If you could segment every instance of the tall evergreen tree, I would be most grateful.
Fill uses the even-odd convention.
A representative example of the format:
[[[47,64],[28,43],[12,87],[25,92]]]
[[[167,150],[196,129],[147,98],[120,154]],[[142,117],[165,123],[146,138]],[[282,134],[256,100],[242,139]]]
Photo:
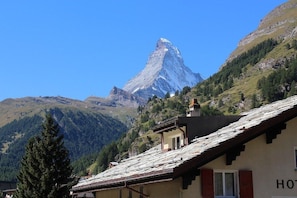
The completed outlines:
[[[64,146],[63,137],[59,132],[59,127],[54,121],[51,115],[48,114],[44,123],[42,124],[43,128],[40,138],[39,136],[31,138],[26,147],[26,151],[21,163],[21,168],[18,177],[18,188],[15,197],[22,198],[38,198],[42,197],[53,198],[64,198],[69,197],[69,190],[75,181],[71,176],[72,172],[72,168],[70,165],[70,161],[68,151]]]
[[[22,197],[26,198],[33,197],[40,197],[40,196],[39,192],[35,189],[40,189],[40,179],[42,175],[42,171],[40,170],[39,165],[38,159],[40,158],[38,150],[37,145],[40,139],[36,137],[34,137],[29,140],[27,145],[26,146],[26,154],[23,158],[21,162],[21,169],[18,176],[18,179],[20,183],[18,186],[16,197]]]

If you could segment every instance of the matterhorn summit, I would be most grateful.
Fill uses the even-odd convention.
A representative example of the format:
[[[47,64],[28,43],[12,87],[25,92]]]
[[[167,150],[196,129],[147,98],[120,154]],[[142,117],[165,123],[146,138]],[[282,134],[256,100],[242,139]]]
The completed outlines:
[[[159,97],[164,97],[166,93],[174,93],[181,90],[186,86],[193,87],[199,82],[203,80],[199,73],[193,73],[188,67],[184,65],[184,62],[180,52],[170,41],[164,38],[160,38],[157,43],[156,49],[152,53],[149,58],[144,69],[127,83],[123,88],[126,91],[137,95],[143,98],[147,99],[155,95]]]

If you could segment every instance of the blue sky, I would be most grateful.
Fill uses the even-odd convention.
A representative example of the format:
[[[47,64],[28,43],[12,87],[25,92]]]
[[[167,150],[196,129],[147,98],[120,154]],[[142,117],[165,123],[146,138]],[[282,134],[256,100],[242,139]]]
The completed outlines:
[[[0,2],[0,101],[9,98],[17,98],[29,96],[60,96],[83,100],[90,96],[106,97],[114,85],[120,88],[144,68],[149,56],[155,48],[157,40],[162,37],[168,39],[181,51],[185,64],[194,72],[198,72],[205,78],[215,74],[242,38],[257,28],[261,19],[277,6],[287,1],[284,0],[270,0],[265,1],[251,0],[247,1],[221,0],[214,1],[180,0],[163,1],[157,0],[128,0],[124,1],[106,0],[77,0],[25,1],[10,0]]]

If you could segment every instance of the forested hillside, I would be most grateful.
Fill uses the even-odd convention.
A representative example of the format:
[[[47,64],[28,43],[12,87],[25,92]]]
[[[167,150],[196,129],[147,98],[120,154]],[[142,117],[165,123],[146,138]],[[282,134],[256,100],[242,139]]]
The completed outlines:
[[[118,138],[127,131],[127,127],[119,121],[110,117],[101,114],[88,111],[83,111],[73,108],[55,108],[44,110],[44,112],[50,112],[60,126],[60,131],[63,135],[66,148],[70,151],[70,157],[72,161],[89,154],[96,153],[105,145]],[[37,114],[33,116],[28,116],[18,120],[16,120],[0,128],[0,145],[3,145],[0,155],[0,180],[4,180],[8,181],[16,179],[16,174],[18,170],[20,161],[24,153],[24,149],[27,142],[31,137],[41,133],[41,126],[44,119],[44,114]]]
[[[290,61],[286,60],[285,65],[279,69],[271,73],[269,76],[265,77],[265,76],[259,80],[257,84],[259,90],[260,88],[261,92],[263,99],[269,102],[280,100],[289,96],[295,95],[296,93],[297,70],[297,57],[293,57]]]
[[[294,68],[297,51],[294,47],[287,47],[290,46],[294,46],[295,40],[287,42],[278,41],[273,39],[268,39],[259,44],[235,58],[219,71],[208,79],[193,88],[193,97],[197,97],[201,103],[207,104],[218,109],[226,114],[235,114],[257,107],[262,104],[269,103],[276,100],[282,99],[288,96],[288,92],[293,93],[296,87],[290,86],[294,77]],[[282,75],[282,79],[280,82],[276,79],[272,80],[273,75]],[[278,57],[274,54],[278,53],[285,53],[290,56]],[[281,96],[272,96],[275,94],[280,95]]]
[[[186,87],[180,92],[176,92],[174,97],[170,97],[169,93],[162,99],[155,96],[149,99],[146,105],[138,107],[138,115],[135,120],[134,124],[130,130],[119,139],[106,146],[96,155],[90,155],[80,159],[74,163],[75,171],[78,175],[95,174],[104,170],[108,167],[109,163],[113,161],[117,162],[128,157],[141,153],[154,146],[160,143],[159,136],[153,133],[151,129],[159,122],[175,116],[185,116],[189,104],[191,89],[190,87]],[[213,115],[220,115],[223,113],[209,106],[202,106],[202,116]]]
[[[275,47],[278,45],[277,41],[272,39],[268,39],[249,50],[240,55],[227,64],[221,71],[215,74],[205,81],[201,83],[196,86],[196,95],[200,97],[200,102],[206,101],[211,99],[211,97],[216,97],[220,94],[234,86],[234,81],[239,78],[243,76],[246,72],[248,66],[254,66],[268,53]]]

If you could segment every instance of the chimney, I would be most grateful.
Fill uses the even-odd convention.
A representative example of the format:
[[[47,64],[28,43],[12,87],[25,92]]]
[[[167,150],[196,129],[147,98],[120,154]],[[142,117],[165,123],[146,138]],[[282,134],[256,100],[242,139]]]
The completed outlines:
[[[197,100],[198,99],[192,99],[190,102],[189,107],[189,111],[187,113],[187,117],[195,117],[200,116],[200,105]]]

